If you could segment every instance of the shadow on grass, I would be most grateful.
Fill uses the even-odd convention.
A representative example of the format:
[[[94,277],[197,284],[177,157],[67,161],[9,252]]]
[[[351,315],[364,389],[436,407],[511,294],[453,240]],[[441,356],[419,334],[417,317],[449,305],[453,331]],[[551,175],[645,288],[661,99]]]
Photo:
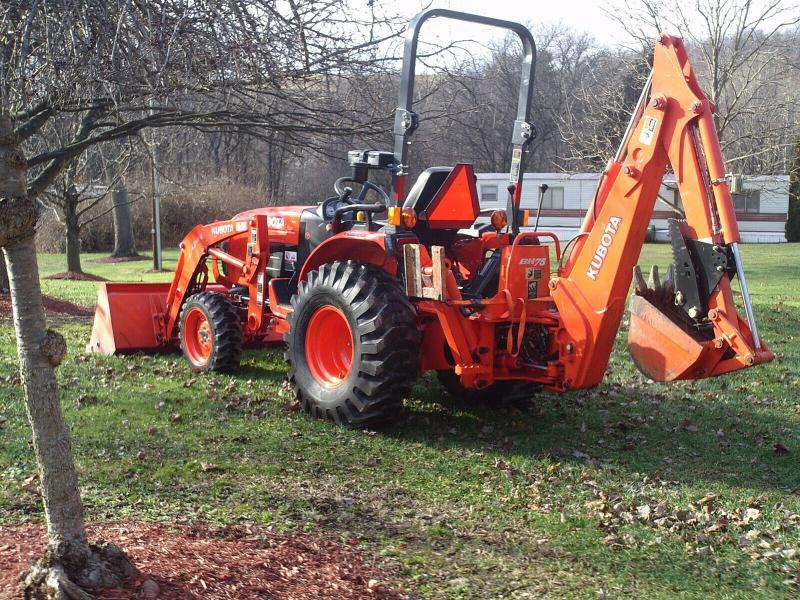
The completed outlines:
[[[673,389],[667,384],[647,384],[642,376],[635,374],[625,380],[640,380],[637,384],[602,383],[598,388],[566,394],[542,393],[531,401],[511,407],[486,403],[466,402],[451,398],[431,377],[422,382],[407,410],[407,421],[401,426],[383,428],[384,435],[443,448],[462,448],[492,452],[505,457],[545,458],[593,465],[615,465],[630,471],[688,484],[705,481],[766,491],[772,489],[795,493],[800,489],[800,465],[792,454],[782,455],[773,448],[774,443],[797,449],[797,431],[779,410],[765,406],[745,391],[729,392],[731,385],[724,377],[700,384],[684,383]]]

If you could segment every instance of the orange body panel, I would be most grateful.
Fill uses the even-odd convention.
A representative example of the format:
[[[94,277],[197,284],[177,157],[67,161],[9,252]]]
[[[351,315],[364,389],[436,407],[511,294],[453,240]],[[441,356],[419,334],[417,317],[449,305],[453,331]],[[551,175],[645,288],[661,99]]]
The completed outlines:
[[[373,264],[382,268],[393,275],[397,272],[397,263],[395,259],[387,254],[385,247],[385,236],[380,233],[363,230],[348,230],[340,233],[326,240],[314,249],[301,268],[298,280],[303,281],[307,277],[308,273],[327,263],[338,261],[356,260],[362,262]]]
[[[164,317],[167,295],[170,285],[166,283],[101,283],[99,288],[94,321],[90,341],[87,347],[87,351],[110,355],[115,353],[136,350],[153,350],[164,346]]]
[[[294,245],[298,244],[299,240],[300,221],[302,212],[310,207],[307,206],[272,206],[249,210],[233,216],[233,220],[248,220],[258,215],[266,216],[266,223],[269,230],[270,239],[275,243]]]

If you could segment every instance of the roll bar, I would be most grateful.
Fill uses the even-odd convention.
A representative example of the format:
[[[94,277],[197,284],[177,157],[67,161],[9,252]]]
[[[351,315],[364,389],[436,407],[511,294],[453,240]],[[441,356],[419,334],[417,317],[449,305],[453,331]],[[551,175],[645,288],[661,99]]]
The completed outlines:
[[[434,8],[419,12],[411,21],[405,33],[404,54],[400,85],[399,104],[395,112],[394,143],[395,172],[392,178],[392,197],[395,205],[401,205],[405,195],[405,181],[408,171],[409,139],[418,126],[418,115],[412,110],[413,102],[418,40],[421,27],[429,19],[439,17],[476,23],[510,30],[518,34],[523,46],[523,51],[517,111],[512,138],[513,147],[509,189],[511,196],[509,203],[509,218],[514,232],[518,231],[518,212],[521,189],[521,175],[524,171],[524,147],[534,139],[535,131],[530,121],[536,52],[534,40],[529,30],[519,23],[446,9]]]

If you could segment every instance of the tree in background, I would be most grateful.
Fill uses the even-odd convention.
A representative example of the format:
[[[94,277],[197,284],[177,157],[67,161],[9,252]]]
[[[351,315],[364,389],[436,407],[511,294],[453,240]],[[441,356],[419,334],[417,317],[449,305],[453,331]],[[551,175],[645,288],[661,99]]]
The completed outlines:
[[[82,274],[80,238],[81,231],[113,210],[115,218],[130,206],[127,191],[120,197],[120,174],[127,170],[133,148],[129,147],[127,152],[119,154],[112,159],[105,157],[100,145],[90,148],[73,159],[51,185],[39,195],[39,200],[47,207],[53,210],[64,229],[65,241],[67,275]],[[114,198],[109,207],[106,199],[110,195]],[[121,223],[119,230],[125,233],[125,224]],[[130,231],[130,221],[126,226]]]
[[[789,85],[790,80],[797,81],[797,46],[800,39],[800,7],[779,1],[761,2],[754,0],[699,0],[689,5],[679,0],[623,0],[607,11],[637,42],[637,49],[650,49],[661,31],[682,36],[703,90],[716,109],[714,116],[723,152],[732,170],[748,173],[784,173],[796,125],[795,108],[800,98],[797,85]]]
[[[9,287],[8,276],[6,266],[4,261],[0,259],[0,295],[8,294],[10,290]]]
[[[800,139],[798,139],[793,148],[793,156],[789,171],[790,180],[789,203],[788,217],[785,230],[786,236],[788,242],[800,242]]]
[[[28,156],[28,194],[39,198],[92,146],[125,140],[149,128],[189,127],[203,132],[224,131],[233,136],[254,135],[271,139],[279,131],[285,144],[313,146],[322,134],[371,134],[385,127],[389,117],[357,106],[358,86],[352,87],[350,95],[330,93],[330,80],[382,69],[378,48],[397,29],[390,20],[376,16],[377,2],[366,12],[342,2],[304,0],[286,5],[275,0],[192,2],[188,0],[109,4],[75,0],[47,3],[13,0],[0,7],[0,23],[6,55],[1,57],[3,94],[10,116],[16,121],[16,134]],[[74,219],[64,219],[72,235],[77,227]]]

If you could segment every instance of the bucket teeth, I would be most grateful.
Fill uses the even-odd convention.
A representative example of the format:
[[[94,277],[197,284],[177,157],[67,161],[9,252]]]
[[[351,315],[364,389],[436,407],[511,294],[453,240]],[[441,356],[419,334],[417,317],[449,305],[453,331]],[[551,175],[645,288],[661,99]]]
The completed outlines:
[[[658,266],[654,264],[651,268],[650,274],[648,282],[648,287],[655,292],[659,293],[661,290],[661,284],[659,276]]]
[[[663,288],[665,297],[670,298],[673,294],[675,289],[674,278],[674,264],[670,264],[665,275],[662,286]]]
[[[633,270],[634,286],[635,293],[640,296],[644,294],[647,289],[647,285],[644,279],[640,266],[636,265]]]

